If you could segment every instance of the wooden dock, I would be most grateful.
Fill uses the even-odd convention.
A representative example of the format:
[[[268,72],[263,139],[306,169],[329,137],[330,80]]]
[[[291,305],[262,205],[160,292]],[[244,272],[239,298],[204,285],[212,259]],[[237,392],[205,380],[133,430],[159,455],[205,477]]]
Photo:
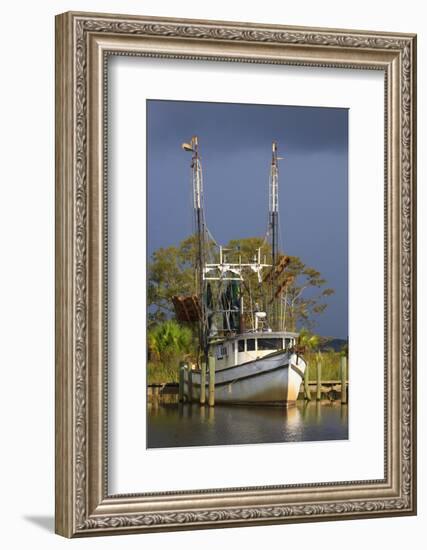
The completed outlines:
[[[310,381],[302,384],[300,390],[298,397],[298,400],[307,399],[307,387],[309,391],[308,395],[310,396],[309,400],[315,399],[318,400],[323,400],[327,399],[331,401],[342,400],[342,395],[341,388],[342,384],[341,380],[330,380],[326,381],[321,381],[320,386],[319,386],[317,381]],[[349,383],[347,379],[346,384],[345,404],[348,400],[348,393]]]
[[[147,402],[152,405],[167,404],[174,404],[179,402],[179,383],[165,383],[163,384],[151,384],[147,386]]]

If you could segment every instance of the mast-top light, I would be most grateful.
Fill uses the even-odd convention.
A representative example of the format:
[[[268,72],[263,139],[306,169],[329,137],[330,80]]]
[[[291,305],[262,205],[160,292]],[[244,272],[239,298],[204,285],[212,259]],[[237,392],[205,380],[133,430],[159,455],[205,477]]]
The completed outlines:
[[[181,145],[183,150],[190,152],[197,152],[198,144],[198,140],[197,136],[193,136],[190,143],[185,142]]]
[[[198,136],[193,136],[190,143],[186,142],[182,142],[181,146],[184,151],[191,152],[193,153],[192,158],[192,162],[191,166],[193,175],[192,181],[193,185],[193,201],[194,209],[200,212],[202,208],[203,198],[203,184],[202,173],[201,160],[198,151]]]

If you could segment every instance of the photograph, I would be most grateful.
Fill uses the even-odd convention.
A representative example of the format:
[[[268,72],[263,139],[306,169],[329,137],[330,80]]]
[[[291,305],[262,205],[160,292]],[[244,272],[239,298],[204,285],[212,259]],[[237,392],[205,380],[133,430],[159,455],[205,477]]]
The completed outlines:
[[[349,397],[348,280],[348,143],[349,108],[160,100],[155,98],[146,100],[147,194],[147,355],[146,373],[147,389],[147,448],[155,448],[342,440],[348,440]]]
[[[358,539],[349,519],[392,518],[417,514],[417,218],[416,213],[417,21],[404,13],[384,22],[385,3],[370,28],[355,29],[355,11],[338,22],[332,10],[319,9],[309,22],[303,9],[299,21],[261,5],[240,22],[241,9],[209,12],[199,3],[196,11],[186,5],[143,14],[69,11],[55,15],[55,188],[55,454],[55,533],[68,538],[204,530],[200,543],[209,545],[208,529],[286,524],[293,542],[300,542],[298,523],[306,530],[333,521],[349,530],[348,545]],[[20,204],[39,212],[20,192]],[[30,176],[32,192],[42,195]],[[389,540],[401,539],[398,528]]]

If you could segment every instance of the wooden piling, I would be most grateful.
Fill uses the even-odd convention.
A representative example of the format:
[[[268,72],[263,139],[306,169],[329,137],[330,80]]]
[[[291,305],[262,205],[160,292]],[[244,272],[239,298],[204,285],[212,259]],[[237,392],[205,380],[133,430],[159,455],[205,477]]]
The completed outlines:
[[[215,360],[213,356],[209,355],[208,359],[209,373],[209,397],[208,402],[210,407],[213,407],[215,404]]]
[[[305,398],[307,401],[311,401],[311,395],[309,385],[309,364],[307,363],[304,375],[304,390]]]
[[[322,367],[320,358],[317,358],[316,365],[316,400],[319,401],[321,400],[321,393],[322,389],[321,382],[321,369]]]
[[[160,387],[157,385],[155,385],[152,390],[153,391],[152,396],[152,405],[154,409],[158,409],[159,405],[160,395]]]
[[[179,368],[179,380],[178,397],[178,401],[181,403],[185,402],[184,401],[184,394],[185,374],[185,363],[181,362],[180,361]]]
[[[347,401],[347,359],[344,355],[340,358],[341,382],[341,403],[346,405]]]
[[[188,365],[188,400],[191,404],[193,400],[193,374],[192,369],[190,365]]]
[[[206,363],[202,361],[201,366],[201,376],[200,397],[200,405],[204,405],[206,401]]]

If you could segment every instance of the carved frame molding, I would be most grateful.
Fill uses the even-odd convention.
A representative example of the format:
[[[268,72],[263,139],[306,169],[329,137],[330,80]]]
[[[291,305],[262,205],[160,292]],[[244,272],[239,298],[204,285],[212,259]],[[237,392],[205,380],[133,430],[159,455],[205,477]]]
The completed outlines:
[[[288,27],[225,22],[183,20],[70,12],[56,17],[56,408],[56,532],[67,537],[138,532],[416,514],[416,417],[415,387],[416,241],[415,195],[416,43],[415,35]],[[382,69],[385,73],[386,261],[386,368],[385,479],[360,482],[330,483],[272,487],[256,487],[127,495],[108,495],[106,473],[107,458],[106,352],[105,226],[106,136],[106,60],[109,55],[130,55],[253,63],[294,64],[305,66]]]

